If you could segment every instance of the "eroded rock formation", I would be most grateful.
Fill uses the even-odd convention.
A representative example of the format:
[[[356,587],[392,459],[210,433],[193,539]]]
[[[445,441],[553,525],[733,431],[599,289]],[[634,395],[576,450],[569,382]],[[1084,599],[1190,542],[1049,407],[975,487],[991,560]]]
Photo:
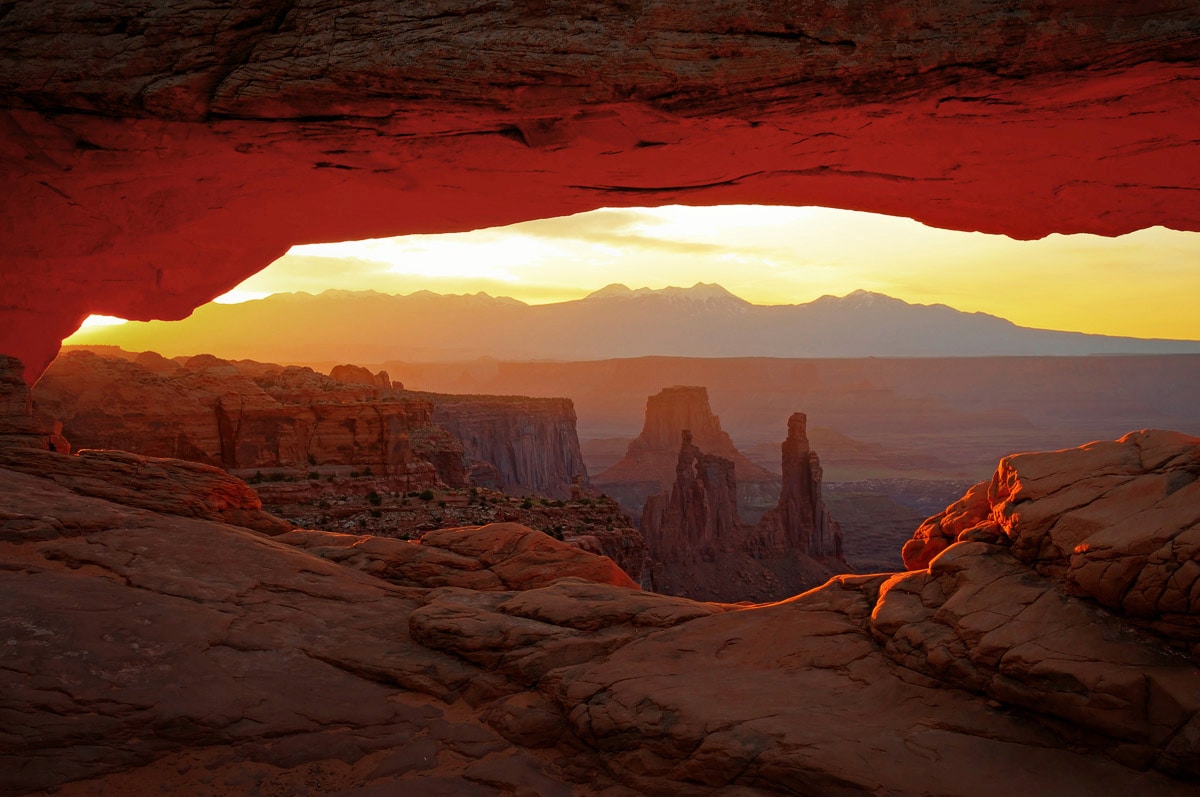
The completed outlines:
[[[572,484],[586,484],[588,476],[579,447],[574,406],[571,399],[485,396],[430,395],[434,408],[432,418],[434,423],[447,430],[462,443],[466,455],[472,464],[471,479],[473,483],[515,494],[526,492],[562,499],[571,497]]]
[[[19,446],[70,453],[70,444],[62,434],[62,423],[37,417],[33,414],[31,394],[24,378],[24,368],[17,358],[0,354],[0,446]]]
[[[1006,5],[974,0],[897,8],[891,3],[668,2],[637,5],[503,2],[469,10],[354,3],[217,2],[176,7],[145,0],[103,7],[17,0],[0,17],[0,172],[4,183],[0,351],[21,357],[35,377],[51,361],[59,340],[91,312],[134,318],[177,318],[236,284],[296,243],[467,229],[618,205],[741,202],[839,206],[909,216],[934,225],[1034,237],[1056,232],[1120,233],[1153,225],[1200,230],[1200,171],[1193,110],[1200,98],[1200,38],[1193,4],[1176,0],[1130,10],[1124,3]]]
[[[341,364],[333,367],[330,372],[330,378],[343,383],[371,386],[384,390],[392,389],[394,385],[387,371],[380,371],[374,374],[364,367],[351,364]]]
[[[1012,558],[1044,575],[1064,582],[1066,591],[1118,612],[1144,626],[1190,646],[1193,657],[1200,661],[1200,482],[1200,439],[1172,432],[1144,431],[1066,451],[1017,455],[1002,460],[992,480],[972,487],[962,499],[926,521],[903,548],[904,564],[911,570],[923,570],[956,542],[981,541],[1009,547]]]
[[[807,416],[803,413],[794,413],[788,420],[788,435],[782,445],[782,491],[777,507],[767,512],[758,525],[759,532],[769,550],[780,552],[784,550],[798,550],[817,559],[842,560],[842,541],[840,529],[825,505],[821,493],[822,471],[818,455],[811,448],[807,435]]]
[[[67,435],[75,435],[77,447],[125,450],[151,456],[183,458],[236,471],[269,468],[309,469],[314,466],[368,467],[417,487],[445,479],[463,479],[460,444],[432,424],[432,404],[383,392],[375,385],[347,384],[299,367],[283,367],[245,361],[236,363],[201,354],[180,364],[147,352],[135,361],[79,351],[64,354],[35,389],[36,406],[41,414],[61,420]],[[453,469],[437,471],[438,451],[447,451],[460,463]]]
[[[701,451],[688,430],[683,431],[676,469],[676,477],[669,493],[659,493],[647,499],[640,523],[651,562],[651,586],[658,591],[703,600],[760,602],[787,598],[826,581],[833,574],[851,571],[842,556],[841,531],[822,501],[820,463],[806,436],[806,415],[797,412],[789,418],[787,439],[782,445],[784,482],[778,506],[767,512],[757,524],[739,518],[737,495],[739,488],[732,460]]]
[[[215,520],[164,514],[93,496],[36,473],[56,453],[15,448],[0,469],[0,626],[4,632],[0,786],[13,795],[57,787],[214,795],[255,787],[278,793],[320,787],[360,796],[386,793],[590,795],[760,793],[1008,795],[1192,794],[1200,777],[1200,699],[1195,660],[1163,648],[1185,624],[1163,625],[1151,636],[1129,623],[1139,607],[1104,606],[1077,591],[1055,553],[1089,521],[1092,541],[1115,537],[1159,550],[1168,516],[1188,528],[1182,502],[1153,512],[1157,525],[1125,523],[1148,506],[1144,478],[1189,491],[1200,440],[1155,433],[1115,444],[1140,473],[1123,491],[1096,470],[1096,449],[1015,463],[1022,490],[1020,536],[951,542],[926,570],[842,578],[786,602],[740,609],[633,590],[612,565],[515,525],[440,531],[419,543],[297,531],[274,538]],[[1111,546],[1103,558],[1122,573],[1146,570],[1138,546]],[[1048,519],[1085,502],[1093,508],[1063,527]],[[1029,489],[1067,482],[1066,472],[1085,477],[1064,491]],[[1047,554],[1045,574],[1026,561],[1030,549]],[[173,504],[186,505],[192,485],[179,481]],[[106,463],[75,457],[99,476]],[[1179,606],[1177,616],[1195,620],[1195,606]]]
[[[571,402],[566,399],[530,399],[519,397],[462,397],[412,393],[393,388],[385,371],[375,375],[357,366],[334,368],[340,378],[326,377],[307,368],[242,361],[231,362],[204,354],[186,359],[182,364],[151,352],[103,356],[87,351],[71,351],[58,359],[34,391],[39,415],[59,420],[77,447],[125,450],[151,456],[184,458],[248,475],[258,469],[283,468],[306,473],[312,468],[371,469],[376,474],[400,481],[405,489],[427,487],[439,481],[453,487],[472,482],[512,492],[567,498],[575,479],[586,481]],[[14,384],[10,393],[18,402],[22,387]]]
[[[698,386],[673,386],[647,398],[643,428],[638,437],[631,441],[624,457],[591,479],[597,488],[616,498],[634,518],[639,518],[649,497],[661,491],[670,492],[676,480],[681,434],[686,430],[697,448],[706,454],[730,460],[739,489],[737,509],[744,518],[755,520],[778,500],[780,478],[752,462],[739,452],[711,409],[706,387]]]

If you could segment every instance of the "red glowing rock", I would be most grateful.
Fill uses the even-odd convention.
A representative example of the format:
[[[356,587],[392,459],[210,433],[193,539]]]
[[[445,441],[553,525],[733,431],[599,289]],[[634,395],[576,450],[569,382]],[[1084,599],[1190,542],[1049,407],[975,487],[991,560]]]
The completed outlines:
[[[940,226],[1034,238],[1053,232],[1121,233],[1151,225],[1200,230],[1200,170],[1195,133],[1200,95],[1200,41],[1189,2],[1160,2],[1133,15],[1118,2],[1006,7],[980,1],[921,5],[804,3],[675,3],[635,9],[613,4],[582,17],[573,4],[505,4],[459,15],[398,8],[370,0],[285,7],[259,2],[169,9],[141,0],[104,15],[87,6],[24,2],[6,6],[0,35],[0,175],[3,185],[0,351],[21,357],[34,378],[88,312],[142,319],[182,317],[299,243],[467,229],[608,206],[676,203],[816,204],[903,215]]]

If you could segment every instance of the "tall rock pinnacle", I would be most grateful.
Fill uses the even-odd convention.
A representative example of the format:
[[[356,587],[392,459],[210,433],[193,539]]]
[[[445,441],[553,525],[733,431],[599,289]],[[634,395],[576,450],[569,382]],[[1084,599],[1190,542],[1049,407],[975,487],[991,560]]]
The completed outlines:
[[[806,434],[807,417],[804,413],[796,412],[788,420],[788,438],[782,443],[782,464],[783,474],[782,491],[777,508],[766,513],[759,526],[770,536],[781,536],[782,544],[787,550],[797,550],[817,559],[842,559],[842,532],[825,507],[821,494],[822,470],[817,453],[812,450]]]
[[[819,584],[833,574],[849,570],[842,556],[841,532],[821,498],[821,466],[806,436],[806,415],[797,412],[789,418],[787,440],[782,444],[783,486],[777,506],[765,513],[758,524],[744,523],[737,515],[738,484],[733,460],[701,451],[689,429],[682,431],[672,490],[648,497],[642,514],[641,529],[652,561],[651,574],[654,589],[693,598],[723,601],[783,599]]]

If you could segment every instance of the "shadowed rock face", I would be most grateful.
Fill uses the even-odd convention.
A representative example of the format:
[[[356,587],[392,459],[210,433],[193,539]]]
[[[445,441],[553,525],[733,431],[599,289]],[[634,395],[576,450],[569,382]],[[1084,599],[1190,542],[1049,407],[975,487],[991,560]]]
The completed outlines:
[[[676,469],[676,479],[669,492],[649,496],[642,513],[641,530],[652,563],[651,580],[655,590],[702,600],[731,601],[779,601],[825,582],[831,575],[852,570],[843,558],[841,530],[827,510],[821,496],[821,467],[816,453],[811,450],[806,434],[806,415],[797,412],[789,418],[787,440],[782,444],[783,486],[778,505],[766,513],[757,524],[739,518],[737,496],[739,488],[732,460],[702,452],[688,430],[683,431]]]
[[[429,395],[433,405],[433,421],[461,441],[466,455],[475,465],[471,473],[472,482],[516,495],[529,493],[563,499],[571,496],[572,486],[587,484],[587,473],[580,450],[573,401],[564,398],[490,397],[483,396],[463,397]]]
[[[1058,232],[1119,233],[1154,225],[1200,229],[1194,109],[1200,95],[1200,39],[1193,4],[1180,0],[1130,8],[1115,2],[1010,6],[977,0],[949,3],[682,3],[496,3],[473,9],[433,5],[400,8],[377,2],[282,4],[265,0],[165,7],[147,0],[102,7],[22,1],[6,4],[0,26],[0,169],[5,184],[0,350],[25,360],[33,378],[50,362],[60,339],[91,311],[133,318],[178,318],[270,262],[294,243],[469,229],[611,205],[746,202],[839,206],[909,216],[935,225],[1032,237]]]
[[[61,424],[33,415],[30,391],[23,377],[23,366],[17,358],[0,354],[0,446],[11,447],[25,447],[70,453],[70,443],[63,437]]]
[[[181,365],[151,352],[119,357],[81,351],[68,353],[49,369],[35,390],[39,414],[60,420],[79,447],[121,449],[151,456],[173,456],[235,470],[284,467],[304,471],[316,466],[368,467],[410,489],[441,482],[464,487],[473,476],[478,484],[512,492],[567,498],[575,481],[587,482],[569,399],[414,394],[395,388],[385,372],[373,375],[358,366],[338,366],[330,378],[307,369],[244,361],[232,362],[201,354]],[[27,392],[13,364],[11,398],[15,412]],[[28,425],[30,418],[11,422]]]
[[[677,479],[680,456],[679,440],[684,432],[700,452],[727,460],[738,485],[735,509],[743,515],[756,517],[775,502],[779,493],[779,477],[749,460],[737,450],[710,406],[707,389],[701,386],[673,386],[647,398],[642,432],[630,443],[625,456],[592,479],[596,487],[615,497],[634,518],[640,517],[649,497],[661,491],[670,492]]]
[[[811,449],[807,435],[807,419],[804,413],[794,413],[788,420],[788,435],[782,446],[782,490],[777,508],[767,512],[759,524],[765,537],[774,541],[771,547],[775,550],[797,550],[817,559],[842,560],[842,532],[824,504],[821,493],[822,471],[818,454]]]
[[[1200,775],[1200,698],[1194,662],[1162,648],[1184,624],[1158,627],[1154,638],[1129,625],[1132,607],[1113,612],[1080,592],[1057,552],[1082,521],[1062,509],[1107,477],[1182,479],[1200,450],[1200,440],[1158,432],[1075,451],[1010,460],[1019,476],[1018,538],[953,542],[922,571],[842,578],[783,603],[735,608],[640,592],[611,563],[514,524],[434,531],[419,543],[298,530],[273,538],[207,517],[159,513],[59,477],[48,457],[99,477],[109,465],[99,460],[14,447],[0,468],[0,622],[5,688],[0,691],[0,788],[16,795],[66,784],[63,793],[171,791],[209,797],[244,791],[247,781],[274,793],[299,793],[317,781],[344,794],[710,795],[718,793],[1010,795],[1193,794]],[[1138,545],[1158,551],[1163,524],[1123,524],[1145,505],[1147,490],[1107,489],[1104,512],[1084,512],[1097,527],[1088,539],[1120,538],[1127,546],[1107,546],[1103,559],[1122,572],[1146,571]],[[198,482],[165,478],[142,497],[187,505]],[[1082,482],[1063,484],[1063,463],[1074,458],[1093,475]],[[1176,615],[1195,619],[1195,607],[1175,607]]]

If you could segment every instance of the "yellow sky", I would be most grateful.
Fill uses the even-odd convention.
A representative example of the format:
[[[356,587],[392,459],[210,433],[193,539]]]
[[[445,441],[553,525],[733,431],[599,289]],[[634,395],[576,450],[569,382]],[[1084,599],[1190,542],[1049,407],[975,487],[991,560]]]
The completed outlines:
[[[857,289],[877,291],[916,303],[944,303],[961,310],[987,312],[1026,326],[1128,336],[1199,339],[1200,235],[1155,228],[1112,239],[1088,235],[1054,235],[1039,241],[1015,241],[1004,237],[929,228],[909,219],[825,208],[748,206],[670,207],[611,209],[470,232],[299,246],[218,301],[236,301],[289,291],[319,292],[331,288],[402,293],[425,289],[443,293],[486,292],[536,304],[578,298],[613,281],[648,288],[716,281],[739,296],[758,304],[804,303],[825,294],[843,295]]]

